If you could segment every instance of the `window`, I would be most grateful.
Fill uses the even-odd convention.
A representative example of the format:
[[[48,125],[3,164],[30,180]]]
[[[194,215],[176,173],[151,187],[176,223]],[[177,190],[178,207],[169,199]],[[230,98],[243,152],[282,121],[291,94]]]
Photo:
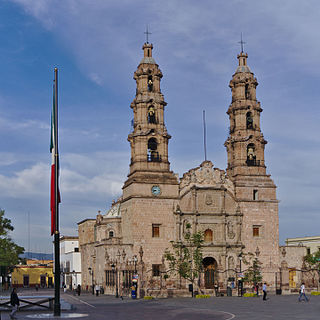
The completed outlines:
[[[114,236],[114,231],[109,231],[109,238],[113,238]]]
[[[258,200],[258,190],[253,190],[253,200]]]
[[[151,162],[159,162],[161,161],[161,157],[157,151],[157,146],[158,144],[156,139],[154,138],[150,138],[148,141],[148,161]]]
[[[311,254],[311,250],[310,247],[307,247],[307,253],[308,255]]]
[[[77,247],[75,247],[74,250],[74,252],[79,252],[79,248]]]
[[[148,112],[148,123],[153,124],[155,124],[156,123],[155,110],[154,106],[152,104],[150,107],[149,105]]]
[[[256,160],[255,144],[251,143],[247,145],[247,158],[246,162],[248,166],[259,166],[260,164],[259,160]]]
[[[204,236],[204,241],[207,242],[212,242],[213,238],[213,234],[212,230],[208,229],[206,231],[205,229]]]
[[[245,87],[245,99],[250,99],[249,86],[249,84],[246,84]]]
[[[161,237],[160,236],[160,225],[158,224],[153,224],[152,227],[152,237],[157,238]]]
[[[158,264],[153,264],[152,267],[152,275],[153,277],[157,277],[160,276],[160,265]]]
[[[260,227],[258,226],[253,226],[253,237],[259,237],[260,235]]]
[[[253,129],[253,121],[252,114],[251,112],[247,112],[246,117],[246,128],[249,129]]]
[[[150,93],[153,89],[153,82],[152,77],[150,74],[148,77],[148,90]]]

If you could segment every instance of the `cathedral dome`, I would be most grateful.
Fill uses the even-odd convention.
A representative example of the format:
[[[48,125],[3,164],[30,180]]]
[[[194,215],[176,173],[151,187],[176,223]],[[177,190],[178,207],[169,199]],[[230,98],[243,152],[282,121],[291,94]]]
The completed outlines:
[[[242,66],[238,66],[235,73],[252,73],[250,69],[247,65],[240,65]]]

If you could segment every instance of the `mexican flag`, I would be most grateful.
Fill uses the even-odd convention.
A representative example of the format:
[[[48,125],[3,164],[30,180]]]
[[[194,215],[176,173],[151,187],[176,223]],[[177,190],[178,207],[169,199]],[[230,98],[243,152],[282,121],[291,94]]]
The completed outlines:
[[[58,204],[60,203],[60,196],[58,184],[59,178],[59,160],[57,139],[58,135],[57,116],[57,87],[56,89],[57,81],[57,70],[55,70],[55,77],[53,91],[53,103],[51,117],[51,135],[50,148],[50,152],[52,156],[51,173],[51,187],[50,198],[51,220],[51,235],[53,235],[58,228],[57,223]]]

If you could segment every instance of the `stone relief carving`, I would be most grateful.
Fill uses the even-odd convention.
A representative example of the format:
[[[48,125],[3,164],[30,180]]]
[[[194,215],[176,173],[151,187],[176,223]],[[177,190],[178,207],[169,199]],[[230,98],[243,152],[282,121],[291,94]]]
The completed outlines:
[[[233,194],[234,194],[234,187],[232,182],[226,175],[225,171],[219,169],[214,167],[211,161],[203,161],[199,167],[191,169],[187,172],[183,174],[180,183],[180,191],[191,188],[194,185],[200,185],[220,187],[223,186]]]
[[[213,203],[212,195],[210,194],[206,194],[205,201],[206,205],[212,205]]]
[[[227,224],[227,230],[228,238],[233,239],[234,239],[235,235],[235,233],[233,229],[234,228],[232,223],[230,220]]]

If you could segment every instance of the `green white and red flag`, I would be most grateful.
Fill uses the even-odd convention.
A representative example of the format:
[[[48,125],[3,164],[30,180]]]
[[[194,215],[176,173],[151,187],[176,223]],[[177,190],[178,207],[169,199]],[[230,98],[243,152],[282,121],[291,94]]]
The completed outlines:
[[[51,236],[57,231],[58,227],[57,222],[58,224],[58,216],[57,218],[58,210],[58,206],[60,202],[60,195],[58,183],[59,179],[59,167],[58,142],[57,138],[58,134],[57,109],[57,80],[55,75],[53,90],[53,103],[51,117],[51,135],[50,148],[50,152],[52,156],[51,171],[51,178],[50,199],[51,221]]]

